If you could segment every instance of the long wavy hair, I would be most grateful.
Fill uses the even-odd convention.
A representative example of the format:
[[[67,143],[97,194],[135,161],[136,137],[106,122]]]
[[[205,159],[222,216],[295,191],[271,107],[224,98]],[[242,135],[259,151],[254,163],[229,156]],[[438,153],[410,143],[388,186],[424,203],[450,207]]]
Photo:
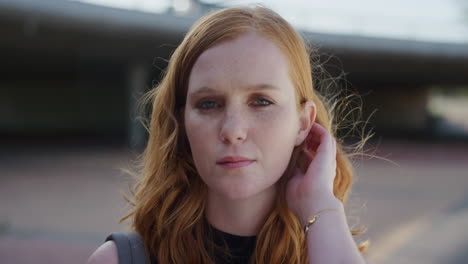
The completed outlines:
[[[207,187],[196,171],[184,127],[183,118],[183,110],[186,100],[189,76],[196,60],[206,50],[220,43],[234,39],[247,32],[255,32],[274,42],[288,59],[290,77],[295,87],[298,111],[308,99],[316,103],[317,109],[316,121],[336,136],[336,126],[332,104],[314,90],[309,50],[300,34],[286,21],[276,13],[267,8],[257,6],[242,8],[227,8],[207,14],[195,23],[172,55],[162,81],[146,95],[146,99],[151,105],[152,109],[148,126],[149,138],[146,148],[141,157],[141,165],[137,171],[138,178],[132,192],[134,197],[128,201],[133,205],[128,214],[121,220],[132,219],[131,228],[142,236],[148,254],[162,263],[214,263],[213,254],[213,243],[206,234],[209,230],[204,214],[207,191]],[[256,248],[251,259],[251,263],[308,263],[304,231],[298,219],[288,208],[285,197],[286,185],[297,163],[304,172],[307,166],[301,145],[294,149],[288,167],[279,181],[279,192],[273,209],[257,236]],[[334,184],[334,195],[345,204],[352,184],[353,172],[349,157],[351,153],[346,153],[342,141],[337,139],[337,166]],[[362,253],[367,246],[364,242],[359,248]],[[359,234],[363,230],[349,231],[354,235]]]

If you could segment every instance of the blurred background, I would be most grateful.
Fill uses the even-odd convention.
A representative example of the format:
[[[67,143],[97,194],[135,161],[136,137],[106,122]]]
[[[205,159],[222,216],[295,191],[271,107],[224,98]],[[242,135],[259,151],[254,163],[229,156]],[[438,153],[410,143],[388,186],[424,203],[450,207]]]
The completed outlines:
[[[324,54],[322,61],[331,74],[346,76],[345,88],[362,95],[363,118],[376,133],[366,148],[383,159],[363,158],[355,161],[356,177],[348,208],[349,223],[354,227],[366,226],[369,230],[356,241],[371,240],[367,257],[377,263],[436,263],[459,264],[468,262],[468,197],[466,192],[468,180],[468,2],[464,0],[362,1],[329,0],[249,1],[157,0],[0,0],[0,220],[0,263],[83,263],[111,231],[127,231],[127,223],[117,223],[129,208],[118,191],[126,192],[133,181],[120,169],[127,168],[144,147],[147,136],[136,115],[138,98],[158,81],[171,53],[197,18],[208,12],[222,7],[260,3],[277,11],[300,31],[304,37]]]

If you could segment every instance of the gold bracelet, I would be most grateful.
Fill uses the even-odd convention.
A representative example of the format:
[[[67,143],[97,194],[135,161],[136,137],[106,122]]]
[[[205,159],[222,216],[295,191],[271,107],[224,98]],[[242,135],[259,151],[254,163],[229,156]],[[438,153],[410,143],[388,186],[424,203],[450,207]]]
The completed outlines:
[[[304,231],[307,233],[311,225],[315,223],[317,219],[318,216],[323,213],[328,212],[326,211],[338,210],[338,208],[331,208],[327,209],[320,211],[309,220],[308,221],[305,225],[304,227]]]

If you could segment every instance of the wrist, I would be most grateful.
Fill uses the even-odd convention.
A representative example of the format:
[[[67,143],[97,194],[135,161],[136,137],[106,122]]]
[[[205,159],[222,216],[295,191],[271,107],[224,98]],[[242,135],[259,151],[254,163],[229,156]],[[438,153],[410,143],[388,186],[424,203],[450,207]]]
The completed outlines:
[[[320,211],[332,208],[337,208],[339,212],[340,211],[344,211],[344,207],[342,202],[339,199],[332,195],[331,197],[321,197],[316,199],[307,206],[299,215],[299,219],[301,223],[303,226],[315,215]]]

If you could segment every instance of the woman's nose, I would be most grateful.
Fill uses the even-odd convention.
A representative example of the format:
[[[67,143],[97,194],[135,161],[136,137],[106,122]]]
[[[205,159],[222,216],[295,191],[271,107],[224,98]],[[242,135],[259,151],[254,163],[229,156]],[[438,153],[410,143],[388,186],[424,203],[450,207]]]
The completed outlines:
[[[243,142],[247,136],[247,123],[245,119],[246,117],[242,115],[239,111],[233,112],[226,113],[224,118],[221,122],[220,134],[220,138],[222,142],[231,144],[235,144]]]

